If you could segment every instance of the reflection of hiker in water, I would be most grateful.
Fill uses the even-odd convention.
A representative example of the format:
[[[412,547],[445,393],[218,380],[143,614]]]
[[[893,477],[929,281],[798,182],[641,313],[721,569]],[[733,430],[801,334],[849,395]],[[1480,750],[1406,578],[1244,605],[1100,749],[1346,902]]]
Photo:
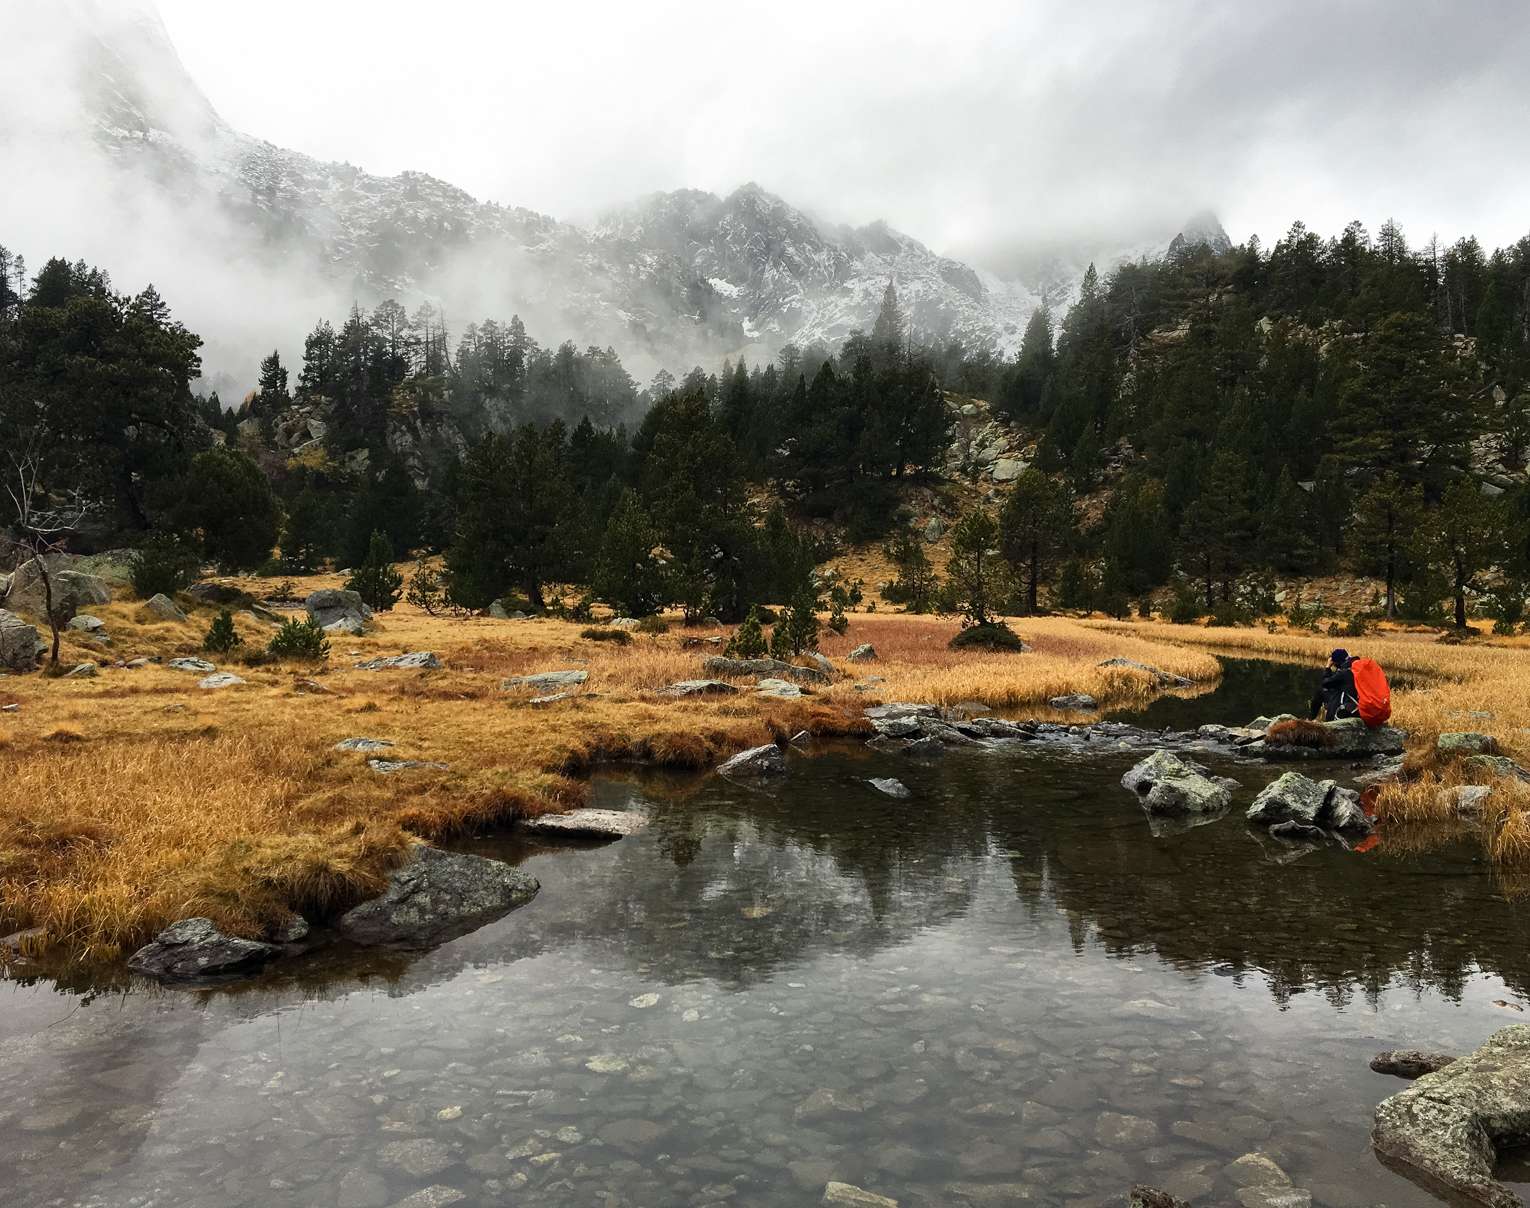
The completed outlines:
[[[1350,668],[1352,659],[1343,648],[1332,651],[1329,662],[1322,674],[1319,686],[1312,699],[1310,707],[1310,717],[1317,718],[1322,714],[1329,720],[1358,717],[1358,700],[1353,673]]]

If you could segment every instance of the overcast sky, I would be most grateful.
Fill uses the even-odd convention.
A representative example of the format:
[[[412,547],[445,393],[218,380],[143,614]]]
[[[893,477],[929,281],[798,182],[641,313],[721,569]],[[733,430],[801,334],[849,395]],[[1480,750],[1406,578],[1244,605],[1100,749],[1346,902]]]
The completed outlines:
[[[348,160],[375,171],[428,170],[483,197],[577,219],[646,191],[692,186],[723,192],[750,178],[832,221],[887,220],[940,250],[999,262],[1010,247],[1054,239],[1117,242],[1212,207],[1235,238],[1277,236],[1298,215],[1327,233],[1358,216],[1372,228],[1392,214],[1415,240],[1474,232],[1493,245],[1530,232],[1530,157],[1524,154],[1530,99],[1530,6],[1518,0],[1159,3],[981,2],[861,3],[788,0],[749,6],[667,0],[490,4],[475,0],[265,0],[258,5],[158,0],[180,54],[225,117],[244,131],[327,158]]]

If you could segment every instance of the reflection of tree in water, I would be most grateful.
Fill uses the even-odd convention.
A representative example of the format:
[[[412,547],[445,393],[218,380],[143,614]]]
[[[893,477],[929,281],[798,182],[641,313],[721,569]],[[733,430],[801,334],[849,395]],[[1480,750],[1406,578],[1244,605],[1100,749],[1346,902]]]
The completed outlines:
[[[1151,950],[1175,966],[1233,974],[1261,970],[1278,1000],[1306,989],[1319,989],[1338,1004],[1358,991],[1373,999],[1395,977],[1417,990],[1432,986],[1454,999],[1478,967],[1496,973],[1518,992],[1530,992],[1530,919],[1500,895],[1470,848],[1447,849],[1422,857],[1393,856],[1384,847],[1363,855],[1329,845],[1292,860],[1292,850],[1232,816],[1157,842],[1117,779],[1130,757],[1103,765],[1028,764],[1016,806],[991,808],[986,821],[996,842],[1009,849],[1017,896],[1038,910],[1055,908],[1067,915],[1076,947],[1092,936],[1114,955]],[[1017,778],[1013,761],[965,761],[951,770],[967,796],[994,804],[1016,796]],[[1244,797],[1257,781],[1247,766],[1231,770],[1245,780]]]

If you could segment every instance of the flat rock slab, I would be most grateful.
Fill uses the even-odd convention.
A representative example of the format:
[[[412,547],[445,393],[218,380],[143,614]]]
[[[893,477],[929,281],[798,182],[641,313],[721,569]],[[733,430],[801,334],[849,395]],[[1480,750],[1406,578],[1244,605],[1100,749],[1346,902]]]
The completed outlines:
[[[757,684],[756,695],[763,697],[775,699],[800,699],[803,695],[803,689],[797,684],[783,679],[766,677],[759,680]]]
[[[198,682],[198,688],[205,690],[216,690],[241,685],[247,682],[242,677],[229,672],[218,672],[207,676]]]
[[[677,682],[662,690],[661,695],[683,698],[688,697],[715,695],[721,696],[735,694],[740,690],[734,685],[720,680],[710,679],[696,679]]]
[[[359,670],[374,671],[389,669],[413,669],[432,670],[441,668],[440,660],[434,652],[422,651],[403,654],[395,656],[376,658],[357,663],[355,667]]]
[[[1060,710],[1071,711],[1094,711],[1098,709],[1098,702],[1093,696],[1080,693],[1059,696],[1051,698],[1048,702],[1049,707]]]
[[[520,822],[520,828],[524,833],[582,838],[617,839],[635,833],[648,825],[646,816],[634,812],[596,809],[578,809],[564,813],[543,815]]]
[[[498,918],[531,900],[541,888],[536,878],[505,863],[468,854],[450,853],[422,844],[413,848],[407,862],[390,874],[386,892],[342,915],[336,927],[350,941],[363,945],[408,948],[428,948],[464,934]]]
[[[1498,1145],[1516,1145],[1530,1134],[1530,1024],[1502,1028],[1474,1052],[1418,1079],[1413,1085],[1379,1104],[1370,1140],[1382,1161],[1435,1194],[1453,1195],[1466,1202],[1498,1208],[1521,1208],[1520,1196],[1493,1177]]]
[[[371,758],[367,762],[372,771],[381,774],[392,774],[413,769],[425,769],[448,770],[450,765],[445,762],[412,760],[390,760],[378,758]]]
[[[192,657],[178,657],[170,660],[167,665],[170,669],[179,671],[194,672],[205,674],[215,672],[216,668],[214,664],[203,659]]]
[[[584,684],[588,679],[588,672],[584,670],[570,669],[505,678],[501,684],[502,691],[533,690],[545,692],[574,687]]]
[[[829,684],[831,676],[819,668],[800,667],[780,660],[769,658],[745,659],[714,656],[703,660],[703,669],[714,676],[731,676],[736,678],[768,676],[793,679],[812,684]]]
[[[270,944],[227,936],[220,932],[209,919],[198,917],[179,921],[164,930],[149,944],[140,949],[129,958],[128,967],[133,971],[167,981],[182,981],[233,975],[254,971],[279,954],[281,949]]]
[[[335,744],[334,750],[344,752],[371,752],[391,748],[395,745],[392,741],[361,737],[353,737],[341,741]]]

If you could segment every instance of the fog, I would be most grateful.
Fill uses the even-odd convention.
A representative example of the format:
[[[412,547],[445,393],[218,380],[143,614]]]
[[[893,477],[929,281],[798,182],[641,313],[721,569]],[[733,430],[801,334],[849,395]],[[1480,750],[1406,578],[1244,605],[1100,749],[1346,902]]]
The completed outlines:
[[[341,318],[358,290],[298,253],[278,257],[177,166],[183,148],[194,158],[238,132],[379,174],[418,168],[486,199],[582,222],[645,193],[691,186],[724,193],[751,179],[826,222],[862,224],[881,217],[941,252],[1009,276],[1054,253],[1068,262],[1157,246],[1193,211],[1215,210],[1234,239],[1277,239],[1295,217],[1328,234],[1356,216],[1372,227],[1396,217],[1415,243],[1474,232],[1491,248],[1527,233],[1530,161],[1518,152],[1530,99],[1530,7],[1504,0],[1475,3],[1130,3],[774,4],[767,10],[695,3],[511,5],[441,0],[426,8],[386,0],[268,0],[260,6],[165,0],[0,0],[0,179],[0,241],[33,260],[60,253],[106,265],[122,290],[152,282],[208,341],[206,360],[224,390],[249,388],[255,358],[273,346],[295,363],[303,335],[319,317]],[[536,337],[553,343],[571,334],[553,282],[510,254],[441,265],[436,278],[455,290],[453,324],[519,309]],[[92,122],[136,108],[152,110],[178,143],[150,157],[154,176],[119,171],[92,142]],[[620,347],[639,378],[658,363],[645,350]],[[159,136],[130,130],[117,145],[156,150]],[[176,51],[146,34],[160,18]]]
[[[285,145],[387,171],[421,167],[480,195],[575,219],[646,191],[691,186],[724,192],[749,179],[837,223],[884,218],[941,251],[1002,268],[1005,256],[1039,244],[1129,244],[1204,207],[1216,210],[1234,237],[1277,238],[1296,216],[1327,232],[1358,216],[1372,228],[1393,215],[1418,239],[1472,232],[1497,245],[1529,231],[1530,160],[1516,152],[1530,108],[1530,7],[1512,0],[1460,3],[1387,0],[1282,0],[1276,3],[964,0],[949,4],[777,2],[766,8],[695,3],[505,5],[439,0],[427,9],[397,0],[270,0],[258,6],[163,0],[160,7],[188,65],[232,124]]]

